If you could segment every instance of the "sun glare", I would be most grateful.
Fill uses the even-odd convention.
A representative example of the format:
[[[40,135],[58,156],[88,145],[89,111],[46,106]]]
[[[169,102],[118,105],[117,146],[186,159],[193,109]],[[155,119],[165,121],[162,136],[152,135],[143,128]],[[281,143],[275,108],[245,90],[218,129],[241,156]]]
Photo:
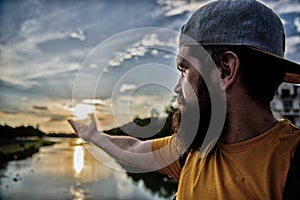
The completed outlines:
[[[83,104],[77,104],[73,109],[73,113],[75,117],[77,120],[81,120],[87,118],[89,114],[94,112],[95,111],[95,107],[93,105]]]

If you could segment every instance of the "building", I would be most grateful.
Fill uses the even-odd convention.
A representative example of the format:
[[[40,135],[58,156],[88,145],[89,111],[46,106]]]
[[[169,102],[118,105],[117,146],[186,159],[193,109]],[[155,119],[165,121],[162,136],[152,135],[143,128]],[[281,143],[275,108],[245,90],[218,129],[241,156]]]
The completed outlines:
[[[298,84],[299,85],[284,83],[282,84],[281,84],[273,101],[272,102],[271,106],[274,113],[278,118],[286,118],[288,119],[297,126],[300,127],[300,85]]]

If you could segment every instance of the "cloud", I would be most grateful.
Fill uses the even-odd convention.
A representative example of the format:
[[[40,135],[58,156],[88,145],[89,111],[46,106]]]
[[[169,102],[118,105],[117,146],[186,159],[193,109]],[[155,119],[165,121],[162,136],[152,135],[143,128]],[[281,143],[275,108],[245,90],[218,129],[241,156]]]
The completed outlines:
[[[297,33],[298,31],[300,34],[300,17],[296,17],[294,20],[294,25],[295,25],[297,29]]]
[[[295,61],[296,62],[300,62],[300,37],[299,35],[297,36],[288,37],[286,40],[286,57],[290,59]]]
[[[18,89],[23,90],[27,90],[31,88],[32,88],[33,85],[37,85],[37,82],[35,81],[26,81],[18,78],[6,77],[0,76],[0,83],[1,83],[8,86],[12,86]]]
[[[156,55],[158,54],[158,50],[155,49],[151,51],[151,54],[155,56]]]
[[[41,130],[47,132],[45,133],[52,132],[62,132],[69,133],[73,132],[71,128],[67,123],[67,119],[73,116],[71,111],[72,103],[70,99],[45,99],[37,101],[33,102],[28,102],[19,107],[17,112],[14,111],[0,110],[0,124],[7,124],[12,126],[29,125],[36,126],[38,123]]]
[[[1,110],[0,112],[4,113],[5,114],[14,115],[19,113],[19,112],[12,110]]]
[[[111,60],[108,65],[109,67],[113,67],[121,65],[125,60],[128,60],[134,57],[136,59],[145,55],[148,51],[144,46],[139,46],[135,47],[127,48],[125,52],[120,52],[115,59]]]
[[[78,39],[82,41],[86,39],[86,38],[85,34],[83,30],[79,28],[78,27],[75,31],[70,34],[70,36],[71,38]]]
[[[169,17],[173,16],[180,15],[186,12],[190,14],[200,7],[214,0],[183,0],[179,1],[167,0],[157,0],[157,3],[162,6],[162,8],[166,17]],[[278,1],[274,0],[261,0],[265,3],[270,7],[274,9],[277,13],[282,14],[295,12],[299,12],[300,9],[300,5],[298,0],[284,0]]]
[[[16,27],[14,36],[0,44],[0,63],[1,71],[0,80],[4,83],[23,90],[27,90],[45,81],[42,78],[50,77],[54,77],[53,81],[55,81],[56,76],[59,75],[74,72],[79,68],[80,57],[84,57],[88,49],[84,47],[70,51],[56,52],[50,53],[44,51],[50,48],[54,41],[65,41],[70,40],[70,32],[74,31],[74,25],[70,24],[78,15],[76,5],[64,8],[56,7],[54,4],[55,10],[48,4],[42,3],[41,2],[37,8],[33,1],[24,1],[24,3],[17,6],[15,10],[21,14],[22,18],[15,19],[14,23],[20,27]],[[77,33],[77,39],[82,40],[86,38],[83,29],[78,28],[72,33]],[[2,15],[4,21],[9,17],[8,12]],[[41,44],[46,47],[41,48]],[[24,9],[18,8],[24,6]],[[59,46],[67,46],[63,44]],[[47,88],[43,91],[47,92]],[[35,8],[33,12],[33,7]]]
[[[110,61],[108,65],[108,66],[112,67],[119,66],[124,62],[127,60],[134,59],[132,58],[137,59],[146,55],[146,53],[150,52],[153,56],[157,55],[160,48],[160,47],[176,49],[178,45],[175,36],[172,38],[165,39],[159,38],[166,36],[166,34],[170,34],[170,32],[165,32],[165,35],[163,32],[162,35],[158,35],[157,33],[145,34],[141,39],[137,40],[131,44],[130,45],[130,46],[126,48],[121,52],[117,52],[115,58]]]
[[[49,109],[45,106],[38,106],[34,105],[33,107],[32,105],[33,109],[40,110],[47,110]]]
[[[21,112],[15,113],[9,113],[0,110],[0,124],[7,124],[11,126],[15,126],[26,125],[36,126],[37,124],[41,124],[46,123],[49,119],[49,118],[44,116],[32,115],[28,113]]]
[[[95,63],[90,63],[89,66],[91,68],[97,68],[98,65]]]
[[[300,9],[300,5],[298,0],[292,0],[276,1],[264,0],[265,3],[272,8],[279,14],[293,13],[294,12],[298,13]]]
[[[140,118],[149,117],[153,114],[153,109],[155,108],[159,109],[163,108],[168,105],[169,105],[173,97],[172,95],[168,94],[161,94],[159,95],[132,95],[134,96],[124,95],[120,96],[113,100],[112,105],[112,107],[114,111],[114,116],[120,124],[123,124],[128,122],[132,120],[137,116],[142,117]]]
[[[180,1],[164,0],[158,0],[157,2],[163,7],[164,13],[165,16],[168,17],[179,15],[184,13],[187,12],[191,13],[192,12],[199,8],[201,6],[211,1],[212,0],[189,1],[191,0]]]
[[[48,70],[43,71],[39,72],[37,72],[30,74],[30,73],[24,76],[25,80],[28,80],[40,78],[45,78],[57,75],[63,74],[69,72],[75,72],[80,68],[80,64],[78,63],[69,62],[67,63],[57,63],[57,66],[54,68],[50,68],[49,66]]]
[[[28,70],[20,68],[21,67],[12,67],[8,69],[5,68],[1,70],[0,81],[4,84],[10,86],[12,86],[21,90],[27,90],[40,85],[40,81],[44,82],[50,77],[54,77],[56,78],[51,80],[54,81],[59,81],[57,77],[64,74],[72,72],[76,72],[80,67],[80,63],[64,62],[58,62],[54,61],[51,63],[47,63],[42,65],[44,66],[39,68],[37,67],[29,67],[28,65]],[[60,84],[64,84],[65,86],[66,80]],[[49,66],[50,65],[55,65],[55,67]],[[44,91],[45,92],[47,91],[47,87]],[[48,68],[43,68],[46,67]]]
[[[65,123],[66,121],[66,117],[64,116],[54,116],[50,118],[48,122],[51,123],[56,122],[54,123],[60,122],[61,123]]]
[[[132,84],[124,84],[120,87],[119,91],[123,93],[124,92],[130,90],[132,90],[136,88],[136,85]]]
[[[110,100],[109,103],[107,100],[97,99],[84,99],[83,98],[82,103],[86,104],[95,105],[103,106],[108,105],[110,104]]]

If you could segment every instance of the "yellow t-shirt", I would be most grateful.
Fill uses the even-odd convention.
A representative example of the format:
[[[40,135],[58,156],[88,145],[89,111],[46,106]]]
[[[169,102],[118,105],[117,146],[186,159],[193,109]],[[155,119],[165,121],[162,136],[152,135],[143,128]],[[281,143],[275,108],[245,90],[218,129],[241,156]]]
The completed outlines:
[[[213,150],[205,157],[200,160],[198,152],[190,153],[187,158],[184,166],[181,171],[178,160],[170,164],[162,169],[163,172],[179,180],[177,199],[184,200],[198,199],[205,200],[219,199],[230,200],[234,199],[238,200],[253,199],[271,200],[282,199],[282,195],[291,159],[300,140],[300,129],[295,127],[287,120],[281,120],[273,127],[264,133],[251,139],[242,142],[231,144],[226,144],[218,142]],[[158,139],[153,141],[151,150],[155,151],[169,144],[172,139],[172,137]],[[166,159],[166,155],[158,154],[154,154],[159,161]],[[172,147],[168,149],[172,152]],[[169,153],[167,157],[173,154]]]

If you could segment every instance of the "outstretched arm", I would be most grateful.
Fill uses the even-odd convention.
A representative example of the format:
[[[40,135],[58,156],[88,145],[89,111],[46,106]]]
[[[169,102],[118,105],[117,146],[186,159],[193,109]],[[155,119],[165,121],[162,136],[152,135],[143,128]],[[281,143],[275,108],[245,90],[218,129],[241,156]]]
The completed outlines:
[[[151,146],[152,144],[152,140],[142,141],[130,136],[111,136],[100,131],[99,130],[97,121],[93,115],[91,122],[89,125],[76,121],[72,120],[68,120],[78,136],[85,140],[94,144],[106,152],[113,157],[118,161],[128,166],[142,169],[147,170],[157,170],[161,168],[155,159],[153,155]]]

